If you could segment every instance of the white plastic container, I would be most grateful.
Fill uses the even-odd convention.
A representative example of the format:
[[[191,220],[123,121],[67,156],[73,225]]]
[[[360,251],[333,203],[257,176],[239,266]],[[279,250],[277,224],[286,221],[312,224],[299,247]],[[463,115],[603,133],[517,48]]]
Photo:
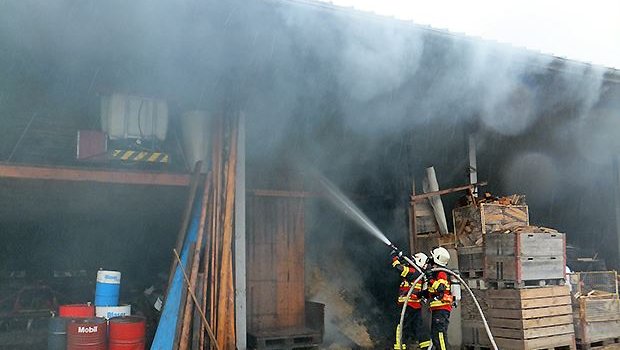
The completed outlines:
[[[194,164],[199,160],[203,160],[203,172],[206,172],[207,167],[206,167],[208,155],[210,151],[210,144],[209,133],[210,119],[206,111],[197,110],[184,113],[181,118],[181,125],[182,141],[184,152],[190,168],[193,168]]]
[[[165,140],[168,127],[168,107],[165,100],[120,94],[116,93],[109,96],[103,96],[101,102],[101,118],[102,130],[107,133],[111,140],[120,139],[146,139],[155,138],[161,141]]]
[[[129,316],[131,315],[131,305],[122,305],[118,306],[97,306],[95,311],[97,317],[102,317],[108,319],[116,317]]]

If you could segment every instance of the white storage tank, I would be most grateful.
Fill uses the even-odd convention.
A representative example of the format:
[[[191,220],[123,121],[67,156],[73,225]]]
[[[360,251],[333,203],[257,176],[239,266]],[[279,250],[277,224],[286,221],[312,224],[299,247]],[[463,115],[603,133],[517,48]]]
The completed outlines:
[[[183,149],[190,169],[192,169],[195,163],[201,159],[203,162],[203,173],[207,168],[207,162],[210,150],[209,129],[211,119],[206,111],[200,110],[192,110],[184,113],[181,117],[181,128]]]
[[[109,96],[103,96],[101,103],[101,118],[102,130],[108,134],[109,138],[113,140],[122,139],[150,139],[154,138],[160,141],[164,141],[166,137],[168,125],[168,107],[165,100],[152,98],[115,93]]]

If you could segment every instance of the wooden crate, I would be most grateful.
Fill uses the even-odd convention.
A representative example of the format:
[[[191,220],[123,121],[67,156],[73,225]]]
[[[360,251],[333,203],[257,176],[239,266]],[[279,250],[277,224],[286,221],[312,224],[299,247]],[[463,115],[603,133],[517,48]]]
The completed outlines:
[[[565,235],[561,233],[544,233],[512,232],[510,233],[491,233],[486,235],[485,254],[485,266],[484,275],[491,285],[495,285],[499,288],[511,287],[516,288],[535,286],[561,284],[565,284],[565,268],[566,264],[565,249]]]
[[[529,225],[528,205],[508,205],[483,203],[478,206],[466,206],[453,209],[453,221],[455,233],[459,244],[465,246],[481,246],[484,242],[484,235],[493,232],[502,232],[517,227]]]
[[[585,297],[579,297],[574,304],[574,316],[575,332],[577,341],[581,348],[590,349],[599,345],[596,343],[620,338],[620,300],[616,297],[608,299],[601,299]]]
[[[484,269],[484,247],[473,246],[473,247],[457,247],[459,271],[462,277],[467,278],[482,278]]]
[[[531,232],[520,230],[515,232],[501,233],[490,233],[486,236],[485,247],[485,255],[510,256],[537,257],[565,256],[565,235],[561,233],[551,232]]]
[[[547,349],[561,347],[567,347],[575,350],[575,340],[571,300],[567,285],[524,289],[487,290],[487,301],[489,305],[489,323],[493,334],[499,348],[508,350],[513,349]]]

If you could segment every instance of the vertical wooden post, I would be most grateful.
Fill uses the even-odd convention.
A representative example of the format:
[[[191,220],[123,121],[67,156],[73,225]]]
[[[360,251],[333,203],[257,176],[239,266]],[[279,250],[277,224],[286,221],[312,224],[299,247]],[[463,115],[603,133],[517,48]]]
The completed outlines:
[[[410,253],[412,255],[416,253],[417,245],[417,235],[416,212],[416,208],[415,201],[414,197],[416,193],[415,188],[415,179],[412,178],[412,184],[410,202],[409,212],[410,218],[409,217],[410,223],[410,233],[409,237]]]
[[[238,126],[237,147],[237,165],[235,183],[235,216],[234,220],[235,230],[234,246],[235,250],[235,308],[236,344],[238,350],[246,350],[247,330],[247,304],[246,281],[246,204],[245,161],[245,115],[240,113]]]
[[[220,291],[218,301],[218,317],[217,337],[218,343],[222,349],[235,350],[234,303],[234,292],[232,270],[232,245],[234,200],[235,196],[235,179],[237,155],[237,128],[235,119],[232,127],[230,141],[230,147],[226,171],[226,180],[225,199],[222,246]]]

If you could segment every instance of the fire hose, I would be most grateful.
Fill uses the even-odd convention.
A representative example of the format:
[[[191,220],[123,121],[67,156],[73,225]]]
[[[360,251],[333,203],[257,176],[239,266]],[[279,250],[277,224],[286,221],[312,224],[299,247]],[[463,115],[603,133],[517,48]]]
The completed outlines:
[[[480,306],[472,290],[460,276],[460,275],[451,270],[444,268],[437,267],[430,270],[430,272],[435,272],[442,271],[457,278],[462,285],[464,286],[471,296],[479,312],[487,334],[494,350],[498,350],[498,348],[489,327],[488,323]],[[397,335],[397,344],[402,344],[402,333],[405,313],[407,308],[407,302],[404,302],[401,312],[398,329],[400,330]],[[411,285],[415,286],[425,275],[421,268],[405,255],[402,257],[421,274],[415,279]],[[405,300],[409,300],[409,299],[414,289],[412,286],[409,290]]]

